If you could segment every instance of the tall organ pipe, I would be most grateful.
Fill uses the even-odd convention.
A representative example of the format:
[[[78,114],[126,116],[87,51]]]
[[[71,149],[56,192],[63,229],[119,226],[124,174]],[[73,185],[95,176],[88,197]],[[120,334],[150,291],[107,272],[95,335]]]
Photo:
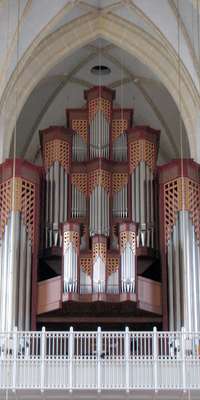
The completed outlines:
[[[46,173],[45,180],[46,180],[45,207],[45,247],[61,246],[62,242],[62,223],[67,220],[68,200],[68,175],[71,163],[71,152],[73,131],[70,129],[66,129],[62,127],[51,127],[40,132],[41,145],[42,147],[43,161]]]
[[[78,291],[78,275],[79,263],[80,241],[80,228],[78,224],[65,223],[63,226],[63,267],[64,285],[63,289],[64,293],[74,293]]]
[[[154,248],[155,247],[154,238],[155,234],[154,201],[154,180],[156,169],[156,165],[158,150],[160,132],[144,126],[136,126],[138,127],[128,129],[128,143],[129,165],[129,169],[131,176],[132,211],[132,220],[138,223],[138,232],[137,245]]]

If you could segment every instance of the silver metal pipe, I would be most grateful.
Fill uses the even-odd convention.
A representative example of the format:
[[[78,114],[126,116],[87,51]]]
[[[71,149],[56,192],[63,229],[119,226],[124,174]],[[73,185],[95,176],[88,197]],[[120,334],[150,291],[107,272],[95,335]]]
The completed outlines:
[[[59,223],[63,223],[64,221],[64,170],[63,166],[60,165],[60,179],[59,196],[60,203],[59,206]]]
[[[31,241],[29,238],[27,241],[27,253],[26,260],[27,258],[26,275],[26,292],[25,297],[26,295],[25,312],[25,330],[30,330],[30,325],[31,318],[30,320],[31,312],[31,262],[32,246]]]
[[[18,329],[21,330],[25,330],[25,317],[24,319],[25,313],[25,284],[27,269],[27,251],[26,253],[27,245],[27,237],[26,228],[24,224],[23,225],[23,221],[21,218],[21,226],[20,247],[20,253],[19,274],[19,298],[18,319]]]
[[[4,328],[5,316],[5,310],[6,294],[5,290],[6,288],[6,284],[7,266],[7,239],[8,229],[8,225],[5,225],[4,229],[4,233],[2,239],[2,258],[1,263],[2,265],[1,270],[2,274],[1,278],[0,297],[1,295],[0,309],[0,313],[1,317],[0,320],[0,331],[2,332],[6,329]]]
[[[198,333],[200,330],[200,314],[199,316],[200,310],[200,276],[199,272],[200,260],[200,251],[199,244],[196,244],[196,268],[197,284],[197,292],[198,298],[197,296],[198,306],[198,329],[197,327]]]
[[[54,245],[57,246],[58,244],[59,234],[58,230],[59,216],[59,190],[60,186],[59,175],[59,162],[57,161],[55,161],[53,165],[54,169],[54,211],[53,230],[53,237]]]
[[[4,237],[4,235],[2,239],[0,239],[0,311],[1,313],[2,300],[2,283],[4,263],[3,245],[3,243]],[[0,330],[1,328],[1,322],[0,324]],[[0,314],[0,316],[1,315],[3,314]]]
[[[192,314],[191,303],[191,280],[189,264],[189,248],[188,225],[188,211],[179,211],[180,231],[180,259],[181,271],[182,283],[183,293],[182,297],[183,311],[183,322],[184,326],[188,332],[192,331],[192,317],[191,312]]]
[[[172,233],[172,261],[173,283],[174,292],[173,290],[174,315],[174,329],[176,330],[180,330],[182,326],[182,320],[181,299],[181,292],[182,290],[180,280],[180,267],[181,269],[179,255],[180,251],[179,224],[179,220],[178,217]]]
[[[65,171],[64,173],[64,220],[63,222],[67,221],[67,217],[68,203],[68,175]]]
[[[192,256],[191,260],[192,272],[192,277],[193,291],[192,289],[193,297],[193,303],[192,307],[193,311],[193,329],[196,333],[198,330],[198,315],[199,311],[198,306],[198,278],[196,272],[196,266],[197,262],[196,257],[196,239],[195,234],[194,227],[192,223],[191,218],[189,221],[191,228],[191,233],[190,240],[192,243]]]
[[[174,289],[173,275],[174,271],[173,270],[173,241],[172,237],[171,237],[168,242],[168,278],[169,298],[169,329],[172,331],[174,331],[174,308],[174,293],[175,287]]]
[[[46,188],[45,209],[45,242],[45,247],[47,248],[49,244],[49,211],[49,203],[50,189],[49,172],[50,171],[47,171],[46,176]]]
[[[151,246],[153,249],[154,245],[154,227],[155,223],[154,218],[154,186],[154,180],[152,171],[150,171],[150,197],[151,213],[150,211],[151,219],[151,223],[152,227],[151,234]]]
[[[19,261],[20,226],[20,212],[11,211],[11,225],[9,245],[8,258],[8,279],[7,284],[8,288],[8,292],[6,308],[7,320],[7,325],[8,331],[11,331],[17,323],[18,309],[18,293],[19,285],[18,281],[19,275],[18,273]]]
[[[54,174],[54,168],[52,164],[49,169],[49,173],[50,187],[49,206],[49,246],[52,247],[53,241],[53,236],[52,238],[53,232],[52,230],[53,226],[53,200],[54,186],[53,182]]]

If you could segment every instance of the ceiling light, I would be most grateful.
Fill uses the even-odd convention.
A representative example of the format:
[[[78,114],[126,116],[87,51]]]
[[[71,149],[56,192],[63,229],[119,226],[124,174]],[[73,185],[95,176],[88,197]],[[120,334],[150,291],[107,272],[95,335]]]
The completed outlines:
[[[111,69],[108,67],[104,65],[96,65],[91,68],[91,73],[95,75],[106,75],[111,73]]]

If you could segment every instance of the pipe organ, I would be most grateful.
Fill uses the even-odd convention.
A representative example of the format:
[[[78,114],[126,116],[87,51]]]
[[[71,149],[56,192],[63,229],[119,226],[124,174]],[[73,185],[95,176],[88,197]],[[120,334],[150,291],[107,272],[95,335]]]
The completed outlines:
[[[200,330],[200,251],[199,247],[200,233],[200,194],[199,165],[191,160],[175,160],[164,166],[160,167],[159,175],[160,191],[160,216],[161,246],[164,270],[166,269],[167,276],[169,317],[169,326],[170,330],[179,330],[183,325],[188,332]]]
[[[93,302],[98,302],[98,311],[106,301],[109,311],[113,302],[126,316],[129,311],[132,316],[147,321],[155,316],[161,319],[165,329],[178,330],[183,326],[189,331],[200,331],[200,248],[200,166],[191,160],[175,160],[157,168],[160,132],[146,126],[133,126],[133,110],[114,108],[115,92],[105,87],[94,87],[84,92],[86,103],[85,108],[66,110],[66,127],[52,126],[40,132],[43,167],[37,167],[23,160],[7,160],[0,167],[0,331],[8,331],[16,325],[21,330],[36,326],[36,311],[38,301],[38,309],[46,318],[54,312],[53,318],[60,321],[69,310],[70,316],[76,307],[76,314]],[[46,293],[49,303],[43,308],[44,293]],[[158,275],[162,268],[162,278]],[[43,292],[38,290],[43,286]]]
[[[7,160],[0,166],[0,312],[1,316],[0,321],[0,332],[10,332],[15,325],[21,330],[28,330],[31,328],[31,302],[33,306],[35,300],[34,291],[36,284],[37,258],[38,254],[39,220],[39,203],[40,169],[28,162],[16,159],[15,161]],[[36,313],[35,309],[32,314]]]

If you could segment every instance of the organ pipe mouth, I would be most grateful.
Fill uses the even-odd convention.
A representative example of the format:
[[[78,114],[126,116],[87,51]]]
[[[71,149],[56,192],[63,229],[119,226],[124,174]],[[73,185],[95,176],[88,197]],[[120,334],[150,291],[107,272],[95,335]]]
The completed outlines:
[[[92,74],[100,76],[98,75],[107,75],[111,73],[111,69],[108,67],[104,65],[96,65],[92,67],[90,71],[91,71]]]

